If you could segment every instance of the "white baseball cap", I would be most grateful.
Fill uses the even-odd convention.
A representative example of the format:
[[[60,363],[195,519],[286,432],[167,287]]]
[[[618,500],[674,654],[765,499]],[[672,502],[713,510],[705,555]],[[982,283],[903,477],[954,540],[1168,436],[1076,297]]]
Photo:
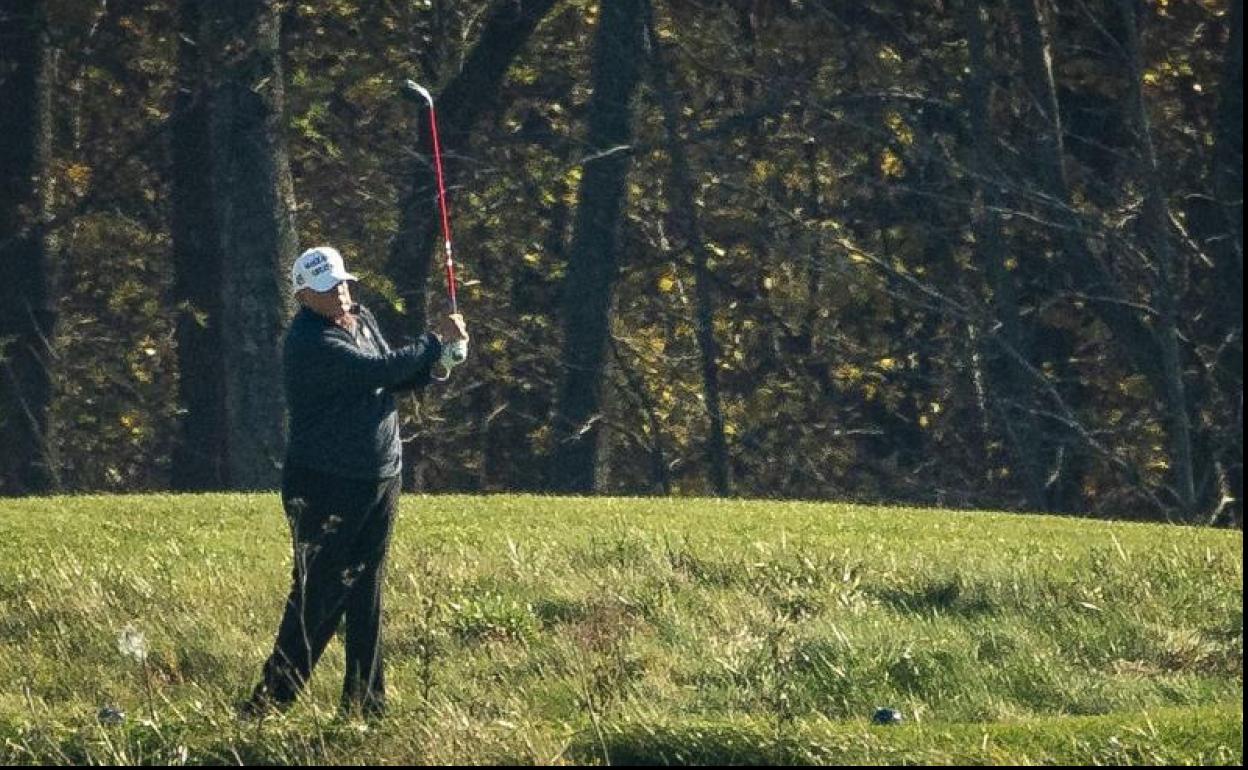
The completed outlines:
[[[346,271],[343,258],[337,250],[328,246],[319,246],[304,251],[293,263],[291,270],[292,291],[297,292],[306,287],[318,292],[324,292],[330,290],[340,282],[348,280],[357,280],[356,276]]]

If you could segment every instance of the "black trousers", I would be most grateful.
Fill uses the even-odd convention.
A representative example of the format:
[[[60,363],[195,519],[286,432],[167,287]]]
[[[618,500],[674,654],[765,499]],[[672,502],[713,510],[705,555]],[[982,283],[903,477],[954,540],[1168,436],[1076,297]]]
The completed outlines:
[[[354,480],[301,469],[288,469],[283,478],[282,501],[292,532],[294,558],[291,588],[272,653],[263,668],[263,678],[252,699],[264,699],[280,708],[294,701],[345,615],[346,670],[342,696],[344,708],[359,706],[369,713],[384,710],[384,677],[381,644],[381,594],[384,566],[400,491],[400,479]]]

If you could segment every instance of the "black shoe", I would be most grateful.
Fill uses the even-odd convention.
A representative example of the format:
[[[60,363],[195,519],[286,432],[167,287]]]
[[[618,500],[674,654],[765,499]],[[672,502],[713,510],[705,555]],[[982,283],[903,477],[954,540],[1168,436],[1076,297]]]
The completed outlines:
[[[277,716],[288,710],[293,704],[293,700],[283,700],[275,699],[261,687],[258,687],[251,697],[236,706],[236,716],[243,721],[262,720],[269,717]]]
[[[357,715],[370,722],[378,721],[386,716],[386,706],[383,700],[376,698],[367,698],[360,700],[353,698],[345,698],[340,702],[339,715],[344,718],[351,718]]]

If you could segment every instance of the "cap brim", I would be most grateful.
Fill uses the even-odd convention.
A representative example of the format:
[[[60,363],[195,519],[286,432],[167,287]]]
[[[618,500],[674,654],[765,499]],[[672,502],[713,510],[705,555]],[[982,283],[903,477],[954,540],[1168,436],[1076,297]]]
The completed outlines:
[[[359,279],[354,275],[345,271],[336,272],[332,271],[315,277],[312,281],[309,281],[306,287],[318,292],[323,292],[328,291],[343,281],[354,281]]]

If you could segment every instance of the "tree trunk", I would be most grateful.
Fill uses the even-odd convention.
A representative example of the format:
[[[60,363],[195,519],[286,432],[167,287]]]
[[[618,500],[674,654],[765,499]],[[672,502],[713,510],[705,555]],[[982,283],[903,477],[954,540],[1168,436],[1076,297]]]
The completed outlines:
[[[1229,520],[1242,523],[1243,497],[1243,335],[1244,331],[1242,290],[1244,278],[1243,225],[1243,0],[1232,0],[1229,27],[1230,32],[1221,83],[1214,152],[1210,162],[1214,198],[1219,214],[1219,228],[1226,236],[1214,238],[1227,244],[1214,251],[1220,285],[1232,290],[1216,292],[1215,311],[1225,339],[1230,341],[1217,367],[1226,375],[1224,389],[1233,400],[1238,393],[1238,408],[1229,421],[1232,425],[1229,446],[1220,448],[1221,462],[1225,466]]]
[[[181,491],[227,488],[226,408],[224,398],[222,255],[217,246],[208,109],[201,0],[181,0],[179,7],[178,89],[175,98],[171,145],[172,165],[171,173],[172,203],[171,233],[175,271],[174,304],[178,309],[176,332],[179,366],[179,402],[183,411],[180,441],[173,455],[172,486]]]
[[[1123,291],[1104,263],[1092,254],[1081,234],[1082,226],[1074,209],[1064,164],[1063,128],[1052,71],[1052,61],[1037,0],[1013,0],[1016,19],[1019,25],[1024,78],[1030,102],[1035,108],[1036,168],[1048,211],[1058,222],[1060,251],[1058,271],[1070,285],[1081,289],[1089,296],[1110,298],[1094,304],[1094,310],[1109,328],[1126,354],[1154,385],[1161,385],[1164,379],[1156,363],[1160,358],[1160,347],[1147,327],[1123,299]]]
[[[645,417],[651,440],[647,446],[643,441],[638,441],[638,445],[644,447],[650,459],[651,481],[663,496],[671,495],[671,481],[666,454],[663,447],[663,426],[654,404],[647,391],[641,374],[621,355],[620,346],[615,338],[609,336],[608,340],[614,362],[634,397],[638,408]]]
[[[1223,288],[1243,286],[1243,0],[1232,0],[1227,20],[1227,41],[1218,91],[1218,103],[1213,128],[1214,145],[1209,158],[1207,195],[1188,195],[1187,212],[1191,234],[1213,264],[1209,305],[1197,327],[1200,341],[1213,352],[1204,384],[1205,394],[1189,393],[1189,401],[1209,407],[1211,424],[1201,426],[1193,443],[1206,446],[1194,464],[1200,468],[1206,455],[1208,466],[1220,468],[1224,478],[1207,490],[1198,486],[1197,492],[1202,504],[1220,507],[1221,520],[1242,520],[1243,480],[1243,292]]]
[[[51,371],[54,354],[52,347],[58,316],[58,273],[44,228],[51,191],[51,177],[47,170],[51,148],[50,54],[45,5],[39,0],[13,0],[0,9],[0,263],[6,272],[0,283],[0,446],[0,494],[13,495],[50,492],[59,487],[57,462],[51,438],[50,409],[53,393]]]
[[[1019,29],[1024,82],[1035,125],[1034,171],[1039,182],[1041,209],[1057,222],[1056,264],[1044,264],[1034,255],[1019,260],[1019,282],[1046,297],[1055,297],[1085,281],[1084,274],[1101,266],[1079,234],[1080,225],[1074,211],[1065,169],[1064,131],[1053,74],[1049,43],[1037,0],[1012,0]],[[1072,512],[1081,506],[1080,492],[1086,459],[1079,442],[1066,427],[1053,420],[1038,419],[1035,434],[1040,460],[1051,467],[1045,490],[1045,511]],[[1038,363],[1050,362],[1057,381],[1056,391],[1072,411],[1078,411],[1084,399],[1078,377],[1069,365],[1076,342],[1069,331],[1051,329],[1036,341],[1031,354]],[[1092,281],[1100,285],[1086,293],[1097,296],[1118,296],[1117,288],[1106,270],[1102,273],[1109,281]],[[1117,318],[1124,316],[1118,304],[1096,309]],[[1118,340],[1131,356],[1137,348],[1135,341]]]
[[[1243,278],[1243,0],[1233,0],[1229,22],[1229,37],[1220,87],[1220,102],[1218,108],[1214,150],[1211,160],[1211,171],[1214,197],[1220,210],[1222,228],[1228,237],[1224,239],[1228,248],[1221,250],[1217,262],[1224,287],[1242,286]],[[1238,329],[1242,340],[1243,318],[1243,294],[1239,291],[1218,292],[1219,301],[1226,304],[1221,308],[1232,329]],[[1242,377],[1242,341],[1239,350],[1240,366],[1236,369]]]
[[[1035,160],[1041,195],[1033,197],[1058,224],[1058,254],[1056,264],[1042,270],[1059,278],[1061,282],[1088,297],[1103,298],[1091,303],[1092,310],[1108,328],[1120,350],[1148,380],[1155,392],[1164,398],[1167,391],[1166,379],[1161,362],[1163,358],[1160,344],[1149,327],[1125,299],[1125,292],[1105,262],[1093,254],[1082,234],[1083,226],[1073,205],[1073,199],[1064,166],[1063,129],[1052,71],[1052,61],[1037,0],[1012,0],[1019,27],[1024,78],[1029,101],[1036,109],[1033,126],[1036,139]],[[1074,379],[1062,373],[1071,355],[1071,344],[1059,338],[1059,345],[1047,359],[1053,361],[1061,382]],[[1077,390],[1061,393],[1072,409],[1077,410],[1081,400]],[[1065,479],[1071,494],[1077,494],[1078,479]],[[1064,287],[1042,280],[1050,285],[1050,290],[1059,291]],[[1067,431],[1059,426],[1051,426],[1054,433]]]
[[[592,155],[585,161],[563,298],[563,376],[553,424],[555,443],[548,474],[549,485],[561,491],[588,492],[594,491],[602,380],[612,291],[617,271],[617,224],[626,196],[626,178],[631,159],[631,99],[638,83],[643,34],[641,0],[614,0],[600,4],[591,75],[593,92],[588,108],[588,148]]]
[[[731,495],[727,448],[724,429],[713,322],[714,314],[708,253],[702,235],[694,198],[692,176],[684,143],[679,132],[677,103],[669,82],[665,51],[654,28],[655,23],[652,0],[644,0],[651,57],[652,75],[663,115],[670,155],[669,202],[678,236],[683,239],[683,246],[693,257],[696,306],[695,330],[700,353],[705,402],[709,421],[707,444],[707,460],[711,486],[717,496]]]
[[[1041,187],[1047,194],[1064,193],[1067,188],[1064,160],[1063,128],[1052,70],[1052,59],[1038,0],[1013,0],[1016,20],[1018,24],[1025,84],[1033,107],[1038,113],[1037,131],[1035,135],[1038,161],[1037,170],[1041,178]],[[1065,204],[1068,195],[1059,195],[1059,202]]]
[[[230,0],[213,4],[213,16],[206,22],[206,52],[214,58],[209,127],[212,149],[212,181],[218,226],[221,272],[224,394],[226,410],[227,481],[235,489],[275,488],[279,483],[284,450],[285,412],[280,340],[291,306],[287,270],[296,255],[293,189],[285,150],[283,81],[280,62],[277,0]]]
[[[1167,402],[1172,480],[1180,509],[1185,519],[1191,519],[1196,509],[1190,418],[1184,381],[1179,329],[1175,255],[1170,240],[1170,212],[1162,182],[1142,89],[1143,71],[1134,0],[1118,0],[1126,33],[1126,54],[1130,77],[1130,106],[1140,152],[1139,169],[1144,191],[1142,226],[1146,244],[1152,253],[1156,274],[1152,297],[1158,316],[1156,330],[1161,352],[1161,365],[1164,378],[1163,396]]]
[[[1000,325],[1000,333],[990,332],[986,345],[986,397],[1006,437],[1022,482],[1026,504],[1033,510],[1048,510],[1043,463],[1034,411],[1035,403],[1027,365],[1033,365],[1029,332],[1022,321],[1015,276],[1007,267],[999,212],[1003,204],[999,189],[992,181],[1000,174],[995,158],[990,108],[992,75],[988,64],[982,6],[973,0],[962,0],[959,6],[962,25],[967,36],[970,62],[966,91],[972,141],[972,164],[979,201],[973,207],[976,262],[988,277],[991,293],[992,316]]]

